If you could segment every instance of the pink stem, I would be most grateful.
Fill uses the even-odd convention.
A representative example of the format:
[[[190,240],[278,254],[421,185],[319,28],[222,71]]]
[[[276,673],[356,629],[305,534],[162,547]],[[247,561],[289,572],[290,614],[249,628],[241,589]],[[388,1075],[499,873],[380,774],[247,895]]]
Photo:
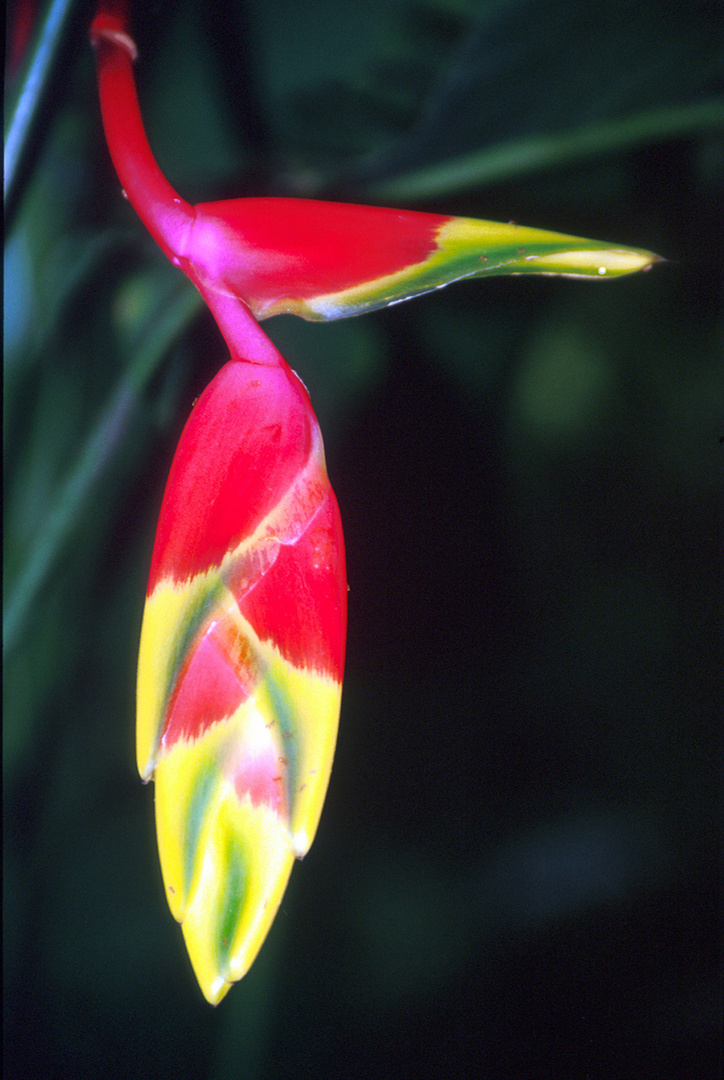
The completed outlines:
[[[133,69],[137,49],[129,33],[126,0],[102,0],[89,32],[96,51],[99,90],[105,134],[115,168],[125,193],[151,234],[172,263],[183,270],[203,295],[221,330],[233,357],[271,366],[283,365],[284,361],[241,299],[216,290],[206,282],[200,281],[193,263],[188,257],[190,232],[196,217],[196,210],[178,195],[161,172],[148,142],[140,111]]]
[[[199,283],[193,274],[186,269],[188,275],[202,294],[221,331],[233,358],[269,366],[287,366],[285,361],[258,323],[245,303],[237,297],[216,291]]]

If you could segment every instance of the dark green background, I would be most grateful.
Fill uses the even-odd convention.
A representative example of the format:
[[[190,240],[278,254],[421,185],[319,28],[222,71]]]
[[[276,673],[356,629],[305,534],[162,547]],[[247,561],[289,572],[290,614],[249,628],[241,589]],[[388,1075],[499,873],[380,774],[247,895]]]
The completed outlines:
[[[719,534],[723,382],[720,295],[721,128],[693,121],[669,139],[656,134],[661,115],[683,115],[720,94],[721,4],[660,1],[587,5],[554,0],[213,3],[137,3],[138,77],[151,140],[170,179],[191,201],[247,194],[298,194],[384,202],[394,180],[395,203],[534,225],[652,249],[669,259],[650,273],[607,283],[507,278],[461,284],[381,313],[323,326],[283,317],[264,326],[309,386],[325,435],[328,465],[345,521],[350,596],[347,674],[335,767],[319,833],[307,860],[296,868],[271,935],[251,972],[215,1011],[202,1000],[163,895],[152,818],[153,790],[136,780],[133,741],[135,657],[153,532],[166,472],[189,406],[224,360],[219,334],[120,197],[100,129],[87,27],[93,4],[74,7],[61,59],[22,166],[6,226],[5,429],[4,937],[6,1077],[321,1078],[387,1076],[597,1080],[717,1077],[719,1052]],[[406,200],[403,190],[418,169],[517,141],[578,131],[633,115],[644,116],[641,141],[531,169],[525,152],[495,181],[481,171],[480,180]],[[108,409],[95,449],[85,450]]]

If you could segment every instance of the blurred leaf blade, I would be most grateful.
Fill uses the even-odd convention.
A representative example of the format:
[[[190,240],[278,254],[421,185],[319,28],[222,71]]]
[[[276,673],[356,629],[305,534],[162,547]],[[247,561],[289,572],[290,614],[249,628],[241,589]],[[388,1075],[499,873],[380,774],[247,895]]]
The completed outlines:
[[[31,46],[31,53],[25,65],[22,78],[17,88],[11,88],[9,107],[6,111],[4,159],[4,200],[6,211],[14,205],[23,160],[38,123],[41,106],[50,92],[50,85],[56,71],[59,54],[64,45],[74,9],[77,5],[77,0],[52,0]]]
[[[164,298],[162,312],[153,322],[152,329],[126,369],[94,429],[89,435],[79,453],[75,465],[60,486],[55,503],[46,514],[35,544],[26,554],[23,568],[16,581],[9,583],[3,619],[3,646],[5,653],[12,649],[24,619],[35,600],[46,576],[73,532],[74,520],[112,460],[119,442],[124,438],[129,418],[137,402],[139,394],[162,360],[172,343],[202,306],[200,297],[183,283],[180,294],[169,302]]]
[[[382,199],[412,200],[458,194],[467,190],[522,177],[608,154],[616,154],[651,143],[693,136],[722,129],[724,125],[724,99],[720,98],[671,108],[653,110],[616,120],[600,122],[570,132],[524,137],[409,173],[371,184],[369,190],[372,196]]]

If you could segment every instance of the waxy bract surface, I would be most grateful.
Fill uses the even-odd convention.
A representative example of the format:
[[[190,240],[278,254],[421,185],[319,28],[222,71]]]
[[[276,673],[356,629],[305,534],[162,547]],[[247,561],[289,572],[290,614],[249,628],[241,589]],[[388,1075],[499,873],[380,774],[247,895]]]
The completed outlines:
[[[523,226],[410,211],[308,200],[278,199],[242,199],[194,206],[195,217],[181,244],[182,261],[188,258],[202,286],[244,298],[258,319],[286,312],[317,320],[334,319],[368,311],[421,294],[460,279],[503,274],[541,273],[580,277],[620,276],[648,267],[656,257],[647,252]]]
[[[169,906],[183,927],[191,959],[206,997],[214,1003],[248,969],[273,920],[294,860],[306,853],[316,831],[331,769],[339,712],[346,618],[346,586],[342,532],[337,505],[326,474],[321,437],[304,388],[291,370],[231,361],[198,400],[182,436],[169,477],[154,548],[139,657],[137,750],[140,775],[155,780],[159,847]]]

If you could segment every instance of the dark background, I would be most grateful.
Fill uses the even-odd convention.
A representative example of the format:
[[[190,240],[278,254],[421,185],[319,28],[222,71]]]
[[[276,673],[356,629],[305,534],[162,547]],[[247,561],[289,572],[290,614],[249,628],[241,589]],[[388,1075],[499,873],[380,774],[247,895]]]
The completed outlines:
[[[586,1080],[718,1077],[721,1046],[719,920],[719,594],[722,374],[720,3],[662,1],[579,4],[555,0],[214,3],[136,4],[139,86],[151,141],[170,180],[191,201],[249,194],[297,194],[396,204],[527,224],[653,249],[668,259],[649,273],[609,282],[506,278],[464,283],[380,313],[322,326],[284,317],[264,325],[313,393],[345,526],[350,594],[347,674],[335,768],[317,840],[294,876],[269,938],[251,972],[215,1011],[203,1001],[163,894],[153,829],[153,790],[136,780],[133,733],[135,658],[155,520],[172,452],[191,403],[223,362],[223,343],[190,288],[155,249],[118,189],[101,134],[87,26],[93,5],[73,5],[61,53],[20,170],[6,225],[5,368],[4,996],[7,1077],[263,1078],[400,1076]],[[450,170],[419,187],[420,171],[445,162]],[[8,84],[10,107],[24,84],[22,66]],[[477,154],[467,181],[454,159]],[[719,128],[700,110],[718,100]],[[541,138],[549,153],[544,167],[533,163]],[[623,135],[626,117],[638,117],[635,139]]]

